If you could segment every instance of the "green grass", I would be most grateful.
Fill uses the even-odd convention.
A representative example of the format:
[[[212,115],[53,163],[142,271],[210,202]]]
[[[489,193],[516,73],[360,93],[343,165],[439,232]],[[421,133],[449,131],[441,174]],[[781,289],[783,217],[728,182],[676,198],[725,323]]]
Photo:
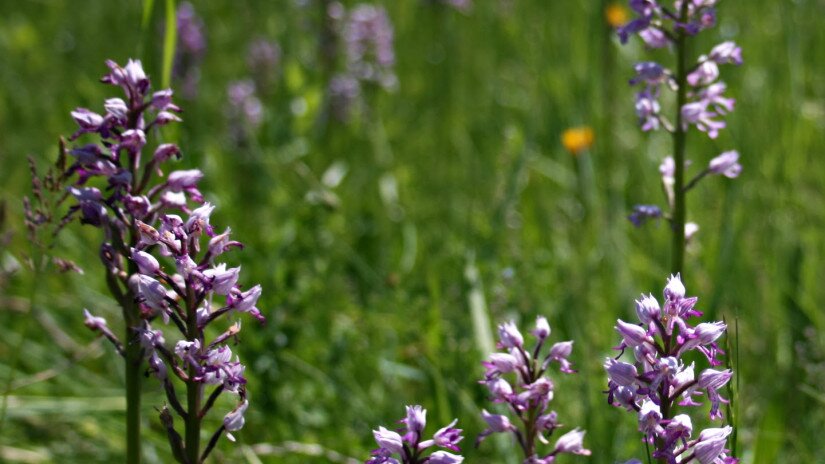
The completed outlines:
[[[185,123],[163,135],[178,138],[185,155],[181,167],[203,166],[208,200],[219,204],[212,223],[229,226],[248,248],[232,257],[243,264],[245,284],[262,283],[267,326],[245,323],[239,352],[248,368],[251,405],[238,445],[220,442],[215,462],[335,462],[327,450],[363,460],[373,448],[371,429],[400,418],[405,404],[420,403],[429,409],[432,430],[456,416],[465,430],[467,462],[517,462],[515,446],[507,440],[487,441],[478,452],[469,445],[483,426],[477,412],[487,405],[479,379],[487,330],[508,317],[529,324],[537,313],[549,317],[555,339],[576,339],[573,358],[581,374],[559,379],[555,405],[565,425],[585,427],[592,458],[565,458],[563,462],[611,463],[645,454],[632,416],[605,405],[602,361],[616,342],[614,319],[629,316],[640,292],[661,292],[669,265],[669,235],[664,224],[636,230],[623,218],[635,202],[660,203],[657,163],[671,149],[666,134],[643,135],[636,126],[629,86],[632,63],[647,56],[638,44],[624,47],[606,36],[600,2],[478,0],[468,16],[419,0],[384,2],[395,25],[399,90],[369,94],[369,115],[349,124],[318,124],[326,78],[317,58],[317,8],[285,1],[199,1],[209,40],[197,101],[182,101]],[[824,368],[825,170],[821,157],[825,147],[825,4],[821,0],[721,2],[718,26],[698,42],[696,54],[723,39],[735,39],[744,49],[745,65],[722,71],[738,106],[716,143],[695,132],[688,139],[688,157],[699,167],[721,151],[738,148],[745,171],[737,180],[707,179],[689,196],[689,217],[702,227],[687,256],[686,283],[709,318],[737,321],[737,447],[746,463],[819,462],[825,454],[820,435],[825,415],[816,373]],[[24,267],[0,284],[0,389],[8,390],[0,434],[0,462],[119,462],[123,456],[122,370],[110,347],[96,339],[80,322],[84,306],[115,321],[118,309],[106,294],[96,250],[97,231],[74,224],[65,231],[54,253],[78,261],[86,274],[31,273]],[[142,2],[98,2],[93,6],[55,0],[0,3],[0,198],[6,202],[6,229],[14,234],[0,262],[23,261],[31,249],[22,220],[22,198],[30,190],[26,154],[45,166],[55,158],[57,138],[75,130],[68,112],[80,105],[98,110],[114,89],[98,84],[106,58],[140,57],[159,83],[162,72],[164,2],[157,1],[147,29],[142,30]],[[227,82],[246,76],[245,47],[257,35],[279,40],[283,51],[280,80],[265,92],[266,122],[248,144],[234,144],[225,115]],[[152,380],[144,385],[147,461],[170,462],[155,409],[164,399]],[[597,142],[590,152],[573,159],[558,140],[565,127],[593,125]],[[329,168],[347,169],[341,185],[326,188],[320,180]],[[292,112],[303,101],[306,113]]]

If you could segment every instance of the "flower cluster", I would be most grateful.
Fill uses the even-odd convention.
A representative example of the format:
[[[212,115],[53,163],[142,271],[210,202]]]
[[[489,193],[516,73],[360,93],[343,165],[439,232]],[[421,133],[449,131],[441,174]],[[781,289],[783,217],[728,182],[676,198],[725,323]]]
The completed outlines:
[[[169,208],[187,211],[187,200],[202,202],[202,196],[196,185],[203,175],[199,170],[182,170],[171,172],[165,181],[149,188],[150,181],[162,165],[174,157],[180,157],[180,148],[173,144],[159,144],[147,160],[143,152],[147,142],[146,133],[155,127],[179,121],[180,108],[172,102],[172,91],[168,89],[150,93],[150,83],[143,70],[140,61],[130,60],[124,68],[111,61],[106,61],[111,72],[102,78],[102,82],[122,87],[127,99],[109,98],[103,103],[106,113],[102,115],[86,108],[78,108],[70,113],[80,128],[71,137],[72,142],[85,134],[98,134],[101,142],[73,147],[68,154],[75,160],[66,170],[64,177],[76,176],[74,184],[69,190],[78,203],[70,209],[69,215],[81,212],[81,222],[105,229],[107,238],[111,240],[135,226],[134,220],[153,221],[161,211]],[[97,177],[105,179],[104,190],[90,185],[90,180]],[[110,271],[115,274],[122,270],[123,263],[110,262]],[[106,244],[105,248],[123,244]]]
[[[489,427],[478,437],[477,444],[492,433],[513,433],[524,453],[524,464],[548,464],[554,462],[557,455],[563,453],[589,455],[590,451],[583,448],[584,431],[577,429],[570,431],[558,439],[552,451],[542,456],[536,450],[537,441],[547,445],[548,438],[560,425],[555,411],[550,410],[549,405],[554,396],[554,383],[546,375],[551,364],[558,363],[561,372],[573,373],[572,365],[568,359],[572,351],[573,341],[558,342],[552,345],[547,353],[542,356],[542,350],[551,331],[548,320],[539,316],[532,334],[536,341],[532,348],[525,347],[523,336],[513,321],[499,325],[498,329],[500,340],[497,346],[503,351],[492,353],[484,363],[485,375],[481,382],[488,388],[493,402],[506,404],[512,415],[521,426],[514,424],[507,415],[492,414],[483,409],[482,416]],[[512,377],[514,382],[508,381],[506,377]]]
[[[345,74],[340,74],[333,77],[329,84],[329,97],[332,114],[338,121],[346,121],[357,107],[361,93],[361,87],[357,79]]]
[[[244,79],[230,82],[227,88],[228,102],[227,115],[232,123],[233,131],[238,132],[242,132],[243,127],[254,129],[259,127],[263,121],[264,113],[264,108],[260,99],[258,98],[255,83],[250,79]]]
[[[342,121],[348,120],[360,102],[363,86],[373,85],[392,92],[398,85],[398,80],[394,70],[395,60],[393,27],[386,10],[382,7],[364,3],[358,4],[349,11],[339,2],[333,2],[328,5],[327,14],[330,25],[330,44],[338,42],[343,43],[344,71],[331,76],[328,89],[330,110],[333,116]]]
[[[708,55],[701,55],[685,81],[690,87],[688,94],[691,100],[680,108],[683,131],[692,124],[712,138],[716,138],[719,130],[725,127],[725,122],[714,118],[722,116],[733,110],[735,100],[723,96],[726,86],[719,78],[719,64],[742,64],[741,49],[734,42],[726,41],[714,47]],[[623,43],[627,41],[630,34],[638,34],[649,48],[662,48],[671,45],[681,31],[692,36],[715,24],[715,0],[676,0],[673,11],[654,0],[630,0],[630,6],[639,17],[620,28],[618,32]],[[642,62],[635,66],[636,76],[630,84],[642,86],[636,97],[636,109],[643,130],[648,131],[671,126],[660,112],[659,96],[662,86],[677,90],[678,86],[671,71],[655,62]]]
[[[638,34],[648,47],[655,48],[662,48],[667,46],[674,38],[673,31],[683,31],[689,35],[695,35],[705,29],[712,27],[716,24],[716,16],[715,5],[718,0],[689,0],[685,3],[681,0],[675,0],[671,10],[659,0],[629,0],[629,6],[638,17],[621,27],[618,31],[622,43],[626,43],[630,35]]]
[[[259,87],[266,88],[272,85],[276,78],[281,64],[282,52],[280,46],[277,42],[261,37],[259,37],[250,42],[247,53],[247,65],[250,70],[254,80],[257,82]]]
[[[406,406],[406,417],[400,421],[405,426],[397,431],[388,430],[382,426],[373,431],[374,437],[380,447],[372,452],[372,457],[365,462],[369,464],[455,464],[463,462],[464,457],[447,451],[437,450],[424,457],[425,450],[434,446],[452,451],[459,452],[458,444],[463,438],[461,434],[462,430],[455,428],[457,419],[437,431],[431,438],[424,440],[423,434],[426,424],[426,410],[419,406]],[[400,456],[399,460],[392,456]]]
[[[654,458],[665,459],[669,462],[689,462],[731,464],[738,461],[726,455],[725,443],[732,430],[729,426],[705,429],[694,438],[691,418],[686,414],[672,415],[676,406],[699,406],[694,397],[705,396],[710,403],[710,419],[721,419],[720,405],[727,402],[718,391],[731,380],[732,370],[704,369],[696,375],[696,362],[686,363],[687,354],[693,351],[701,354],[711,366],[721,365],[718,356],[725,353],[718,346],[717,341],[727,329],[723,322],[689,324],[689,319],[703,314],[695,309],[697,297],[685,297],[685,288],[678,274],[671,276],[664,290],[664,303],[662,307],[652,295],[643,295],[636,303],[637,324],[618,320],[615,328],[622,338],[618,348],[620,355],[616,358],[607,358],[604,365],[608,376],[608,402],[638,415],[639,429],[648,443],[655,444]],[[626,350],[632,351],[633,362],[619,361]]]
[[[718,64],[742,64],[741,49],[732,42],[728,41],[718,45],[712,49],[710,55],[701,55],[693,69],[687,76],[686,83],[690,88],[687,94],[688,100],[681,108],[682,131],[686,131],[691,124],[713,139],[717,138],[719,131],[726,127],[726,123],[718,118],[734,110],[735,99],[724,97],[726,83],[718,81],[719,73]],[[663,87],[678,91],[678,85],[674,77],[673,72],[655,62],[640,62],[635,67],[635,77],[630,80],[631,85],[638,85],[640,89],[636,96],[636,112],[643,131],[656,130],[663,127],[672,130],[672,125],[661,112],[659,100]]]
[[[103,229],[104,240],[99,253],[106,268],[109,288],[122,307],[128,338],[125,346],[109,328],[105,320],[85,311],[85,324],[110,340],[121,354],[129,347],[140,347],[140,357],[148,359],[148,370],[162,382],[170,405],[183,418],[205,415],[223,391],[238,395],[238,406],[228,414],[204,454],[208,454],[221,433],[238,430],[243,424],[242,415],[247,406],[243,366],[227,344],[240,331],[240,323],[235,322],[214,339],[206,341],[205,328],[223,315],[247,313],[263,322],[263,317],[255,305],[262,291],[259,284],[244,291],[238,283],[240,267],[230,268],[220,260],[223,253],[242,244],[230,239],[230,229],[217,234],[209,221],[215,207],[205,201],[197,186],[204,173],[196,169],[171,171],[163,181],[161,168],[172,158],[181,156],[176,144],[158,144],[149,158],[144,155],[149,129],[179,120],[180,109],[172,102],[172,90],[151,91],[151,85],[139,61],[129,60],[124,68],[108,60],[109,72],[101,81],[122,88],[127,98],[106,99],[103,116],[83,107],[71,112],[79,127],[72,140],[87,134],[97,134],[99,142],[77,146],[68,152],[74,160],[62,177],[73,181],[69,191],[77,203],[69,209],[67,220],[79,214],[81,222]],[[203,386],[213,385],[214,389],[208,401],[197,411],[187,411],[177,399],[173,379],[200,387],[189,391],[202,396]],[[175,345],[167,345],[162,326],[170,323],[179,333]],[[179,437],[169,425],[170,443],[182,447]],[[161,416],[165,424],[172,424],[165,408]],[[200,423],[187,420],[187,427]]]
[[[200,67],[206,52],[206,42],[205,27],[203,21],[197,14],[193,5],[188,2],[182,2],[179,6],[176,14],[177,22],[177,35],[178,39],[173,70],[175,78],[180,81],[183,95],[189,99],[194,99],[197,95],[198,83],[200,79]]]
[[[734,110],[735,100],[724,96],[726,84],[719,80],[719,66],[726,64],[742,65],[741,48],[730,40],[713,47],[708,54],[699,56],[692,68],[680,70],[681,76],[656,62],[641,62],[634,66],[635,75],[629,84],[639,87],[636,97],[635,108],[642,130],[649,131],[664,128],[672,132],[687,132],[691,126],[707,134],[714,140],[726,124],[721,118]],[[676,0],[672,9],[657,0],[630,0],[630,6],[637,17],[617,30],[623,44],[635,33],[649,48],[661,48],[676,45],[678,41],[716,25],[715,0]],[[723,153],[712,159],[704,170],[699,173],[678,192],[674,191],[674,160],[669,157],[665,159],[660,169],[670,211],[675,210],[674,199],[677,194],[682,195],[708,174],[720,174],[730,178],[737,177],[742,168],[738,161],[739,153],[732,150]],[[678,127],[662,114],[660,98],[663,89],[669,89],[678,93],[683,100],[676,116]],[[637,206],[629,218],[637,227],[650,218],[664,217],[670,220],[672,216],[645,206]]]
[[[363,82],[371,82],[376,83],[387,89],[393,88],[397,83],[397,78],[394,71],[395,57],[393,45],[394,31],[388,15],[384,8],[368,4],[358,4],[349,13],[343,27],[343,36],[346,52],[348,73]]]
[[[214,232],[209,220],[214,207],[207,203],[193,211],[185,221],[179,215],[161,215],[158,228],[137,220],[141,240],[131,251],[131,260],[137,265],[139,272],[130,276],[129,285],[139,301],[144,324],[138,331],[138,338],[149,359],[149,369],[164,385],[170,404],[185,418],[184,412],[177,402],[170,372],[182,382],[216,386],[212,394],[214,398],[226,391],[239,396],[238,408],[246,409],[246,397],[244,368],[226,342],[234,338],[240,330],[240,322],[235,322],[217,337],[207,343],[205,333],[208,326],[222,316],[237,313],[246,313],[262,322],[264,318],[256,305],[261,293],[260,284],[243,291],[238,282],[241,267],[227,268],[226,264],[216,262],[223,253],[242,244],[229,238],[229,229],[219,235]],[[166,346],[163,332],[152,327],[151,322],[159,318],[166,324],[172,321],[183,337],[170,349]],[[227,433],[238,430],[243,424],[237,409],[226,416],[223,427]],[[166,270],[149,250],[154,250],[161,258],[174,263],[173,271]],[[211,405],[211,401],[200,413],[205,413]],[[201,242],[208,239],[208,244],[204,248]]]
[[[228,104],[225,109],[232,136],[238,143],[242,142],[261,126],[265,117],[265,107],[262,101],[267,95],[267,90],[273,86],[277,79],[281,58],[281,50],[278,43],[264,38],[258,38],[249,43],[247,55],[247,65],[250,73],[248,77],[230,82],[227,87]]]

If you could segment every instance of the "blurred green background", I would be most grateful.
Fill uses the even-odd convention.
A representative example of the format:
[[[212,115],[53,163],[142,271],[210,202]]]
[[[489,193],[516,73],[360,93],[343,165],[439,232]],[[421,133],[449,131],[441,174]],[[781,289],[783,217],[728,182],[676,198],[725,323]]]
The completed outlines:
[[[669,269],[669,234],[664,223],[635,229],[625,218],[634,203],[662,203],[657,166],[671,148],[667,134],[643,134],[636,125],[630,79],[633,62],[650,58],[637,41],[621,48],[604,18],[605,1],[479,0],[466,12],[433,0],[383,1],[395,29],[397,90],[363,88],[361,109],[344,122],[328,117],[326,91],[331,74],[343,68],[342,58],[322,53],[323,6],[320,1],[211,1],[194,4],[204,24],[207,43],[195,98],[177,97],[185,122],[161,134],[180,143],[185,157],[179,167],[201,167],[207,174],[201,188],[218,207],[212,221],[220,228],[228,225],[247,248],[229,258],[243,264],[243,282],[264,285],[260,306],[270,321],[264,327],[246,320],[237,351],[247,366],[251,405],[237,445],[221,440],[213,462],[362,462],[374,447],[371,429],[399,420],[407,403],[428,408],[431,432],[458,416],[468,462],[518,462],[516,448],[508,439],[488,440],[477,450],[470,444],[484,427],[478,412],[487,405],[480,364],[496,323],[512,318],[526,328],[539,313],[549,318],[555,340],[575,339],[576,376],[554,377],[558,385],[554,405],[564,425],[585,427],[592,457],[563,457],[560,462],[611,463],[645,455],[633,415],[606,406],[602,362],[617,342],[615,319],[632,317],[634,300],[642,291],[660,295]],[[825,201],[825,0],[720,2],[719,25],[696,41],[696,55],[730,38],[741,44],[746,64],[721,70],[738,105],[717,142],[693,131],[687,155],[699,167],[723,150],[739,149],[744,170],[739,179],[707,178],[689,196],[689,218],[702,227],[688,251],[685,282],[708,319],[727,319],[738,388],[735,404],[739,456],[747,463],[822,462],[825,444],[819,437],[825,424],[825,284]],[[97,255],[98,230],[71,224],[52,253],[77,262],[86,273],[31,272],[26,260],[41,253],[27,238],[20,201],[31,190],[26,156],[32,154],[42,170],[55,159],[57,138],[76,130],[69,112],[80,105],[101,112],[103,99],[118,95],[117,89],[99,84],[106,59],[140,58],[159,86],[165,1],[158,0],[146,26],[141,26],[144,2],[0,1],[0,199],[4,206],[0,284],[0,390],[4,391],[0,422],[0,462],[118,462],[124,454],[121,361],[82,324],[82,307],[117,322],[116,304],[107,296]],[[264,109],[260,127],[245,126],[228,111],[227,84],[251,76],[245,53],[251,41],[262,37],[280,43],[281,61],[259,93]],[[164,401],[159,385],[145,381],[144,417],[146,462],[171,462],[155,409]],[[574,157],[559,142],[565,128],[586,125],[594,128],[595,145]]]

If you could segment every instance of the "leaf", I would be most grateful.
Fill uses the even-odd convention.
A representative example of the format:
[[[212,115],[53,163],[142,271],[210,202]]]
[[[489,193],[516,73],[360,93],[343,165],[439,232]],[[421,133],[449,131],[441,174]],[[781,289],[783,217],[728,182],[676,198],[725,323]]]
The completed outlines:
[[[165,89],[170,87],[171,83],[171,77],[177,39],[177,33],[176,4],[175,0],[166,0],[165,17],[166,28],[165,26],[164,41],[162,63],[162,71],[161,88]]]

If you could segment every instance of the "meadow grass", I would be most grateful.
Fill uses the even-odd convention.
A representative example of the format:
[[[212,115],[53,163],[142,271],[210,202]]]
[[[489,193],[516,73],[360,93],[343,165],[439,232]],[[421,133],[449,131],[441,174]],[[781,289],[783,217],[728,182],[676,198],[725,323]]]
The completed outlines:
[[[660,202],[657,163],[671,150],[666,134],[641,134],[632,110],[631,65],[645,55],[639,44],[621,48],[603,21],[603,2],[477,0],[468,15],[426,0],[383,1],[395,26],[397,92],[368,91],[366,113],[345,125],[323,119],[325,71],[318,63],[318,7],[283,1],[203,1],[196,6],[207,27],[208,44],[197,100],[182,101],[184,123],[163,135],[177,138],[185,154],[181,167],[203,167],[207,199],[219,205],[212,223],[229,226],[248,247],[235,255],[249,281],[262,283],[266,327],[246,322],[238,350],[248,367],[251,406],[237,445],[221,441],[213,459],[217,462],[348,462],[347,457],[363,460],[374,446],[371,429],[403,416],[403,404],[423,404],[438,424],[459,416],[468,462],[518,463],[516,446],[508,440],[488,440],[476,451],[470,444],[484,427],[478,412],[487,405],[485,388],[477,384],[495,323],[512,317],[525,325],[541,313],[549,319],[556,340],[573,339],[577,375],[558,378],[555,406],[566,424],[585,427],[592,457],[565,457],[563,462],[611,463],[645,455],[633,418],[606,405],[602,362],[616,342],[615,319],[633,314],[633,298],[662,289],[669,266],[669,234],[664,223],[635,230],[625,217],[635,203]],[[745,66],[726,70],[725,79],[738,105],[717,143],[692,132],[687,155],[698,167],[727,148],[740,150],[744,172],[738,179],[705,181],[689,197],[689,218],[702,228],[687,252],[685,281],[709,320],[727,319],[737,386],[734,405],[739,454],[747,463],[816,462],[825,458],[825,445],[818,437],[825,423],[825,400],[820,387],[825,372],[825,238],[825,164],[825,1],[721,1],[719,25],[696,54],[722,39],[735,39],[744,49]],[[21,268],[0,283],[0,390],[4,391],[0,422],[0,462],[120,462],[124,448],[120,359],[81,324],[82,307],[113,318],[118,309],[105,290],[93,230],[73,224],[50,252],[73,260],[86,270],[84,275],[28,270],[25,259],[43,254],[26,239],[21,198],[29,193],[28,153],[43,167],[55,159],[57,137],[75,130],[69,112],[77,106],[97,107],[110,90],[97,82],[105,59],[142,58],[151,76],[162,74],[162,8],[141,28],[142,3],[47,1],[0,2],[0,199],[6,203],[4,227],[14,235],[0,258],[3,269]],[[277,40],[284,51],[279,78],[264,94],[264,125],[243,144],[232,138],[225,112],[227,82],[246,76],[245,49],[258,35]],[[146,462],[171,461],[154,407],[163,403],[161,387],[146,381],[144,407]],[[593,149],[574,158],[560,144],[561,131],[582,124],[595,128]],[[340,184],[323,181],[343,171]]]

